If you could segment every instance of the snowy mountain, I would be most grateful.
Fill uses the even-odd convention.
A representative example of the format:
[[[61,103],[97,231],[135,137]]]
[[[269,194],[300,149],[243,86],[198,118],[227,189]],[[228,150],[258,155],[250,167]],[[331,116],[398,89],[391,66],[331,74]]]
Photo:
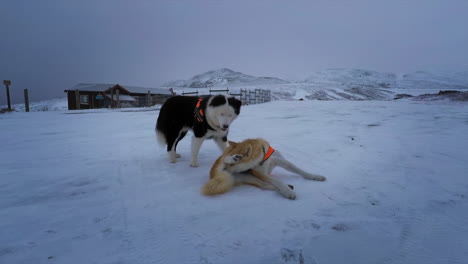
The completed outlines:
[[[199,74],[187,80],[182,80],[167,82],[162,86],[169,87],[179,87],[202,88],[219,86],[232,85],[273,84],[287,83],[287,81],[278,78],[272,77],[256,77],[231,70],[226,68],[218,69]]]
[[[404,74],[401,77],[397,82],[397,88],[408,89],[436,89],[445,90],[468,89],[468,71],[459,71],[455,72],[441,71],[416,71],[416,72]]]
[[[228,87],[230,91],[235,93],[240,89],[246,89],[251,90],[260,89],[271,90],[273,100],[296,100],[300,99],[319,100],[392,100],[394,92],[387,88],[396,88],[396,83],[397,75],[392,73],[382,73],[374,71],[355,69],[333,69],[321,71],[312,74],[305,80],[291,83],[274,77],[255,77],[227,69],[219,69],[221,70],[210,71],[196,76],[186,81],[176,81],[165,84],[174,88],[177,93],[187,92],[186,87],[196,88],[200,94],[206,94],[210,92],[208,88],[223,89]]]
[[[382,72],[360,69],[329,69],[312,73],[309,77],[302,81],[290,82],[272,77],[255,77],[224,68],[200,74],[188,80],[182,80],[165,83],[165,86],[174,87],[177,93],[187,92],[186,88],[196,88],[200,94],[210,93],[208,88],[223,89],[228,87],[231,92],[241,89],[264,89],[272,91],[273,100],[296,100],[300,99],[319,100],[393,100],[396,94],[410,94],[414,96],[426,93],[436,93],[442,90],[453,90],[468,89],[468,72],[426,72],[420,71],[412,73],[402,74]]]
[[[397,81],[397,75],[394,73],[387,73],[358,69],[330,69],[326,70],[320,71],[314,73],[307,78],[303,83],[308,83],[325,88],[341,88],[345,87],[354,88],[366,87],[373,88],[395,88]]]

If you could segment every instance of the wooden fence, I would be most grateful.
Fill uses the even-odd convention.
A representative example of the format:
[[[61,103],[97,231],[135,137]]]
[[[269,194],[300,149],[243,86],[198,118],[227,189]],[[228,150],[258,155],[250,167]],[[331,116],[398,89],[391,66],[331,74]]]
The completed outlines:
[[[250,90],[246,89],[240,89],[238,93],[234,93],[229,91],[229,89],[210,89],[209,92],[210,95],[215,94],[219,94],[223,93],[228,94],[237,98],[241,101],[243,105],[263,103],[271,101],[271,90],[259,89]],[[182,95],[196,96],[207,95],[201,93],[197,90],[192,92],[182,92]]]
[[[257,104],[261,103],[270,102],[271,100],[271,92],[270,90],[258,89],[253,90],[241,89],[240,92],[240,100],[241,100],[243,104]]]

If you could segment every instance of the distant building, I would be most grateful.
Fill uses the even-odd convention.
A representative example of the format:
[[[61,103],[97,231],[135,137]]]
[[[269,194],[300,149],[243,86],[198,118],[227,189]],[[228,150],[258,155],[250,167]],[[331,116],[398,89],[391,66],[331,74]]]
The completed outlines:
[[[68,90],[66,90],[68,101],[68,110],[83,109],[108,108],[137,107],[151,106],[157,104],[161,104],[168,98],[174,95],[172,90],[165,88],[147,88],[115,84],[88,84],[80,83]]]

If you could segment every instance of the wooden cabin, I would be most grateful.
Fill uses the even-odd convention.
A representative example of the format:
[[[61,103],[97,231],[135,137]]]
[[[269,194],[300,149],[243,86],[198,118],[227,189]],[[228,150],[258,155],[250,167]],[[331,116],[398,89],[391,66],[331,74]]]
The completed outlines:
[[[172,89],[162,88],[148,88],[122,85],[118,84],[87,84],[81,83],[74,86],[72,89],[66,90],[68,101],[68,110],[85,109],[108,108],[141,107],[151,106],[157,104],[161,104],[168,98],[175,95]]]

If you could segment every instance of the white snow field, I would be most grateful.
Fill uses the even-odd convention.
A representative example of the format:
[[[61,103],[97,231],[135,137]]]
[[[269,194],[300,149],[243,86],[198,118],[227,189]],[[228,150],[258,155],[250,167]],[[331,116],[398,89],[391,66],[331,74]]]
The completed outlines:
[[[272,191],[261,190],[251,186],[241,186],[223,195],[205,198],[199,190],[207,180],[210,166],[221,153],[213,141],[208,141],[202,146],[198,168],[189,167],[190,135],[181,142],[177,150],[183,155],[177,164],[169,164],[165,149],[156,143],[154,128],[158,111],[120,110],[24,112],[0,114],[0,264],[83,263],[116,264],[173,263],[313,263],[317,264],[332,263],[396,263],[426,264],[433,263],[468,263],[468,107],[466,103],[448,102],[380,101],[276,101],[264,104],[245,106],[231,128],[229,139],[239,141],[247,138],[264,137],[285,156],[305,170],[327,176],[326,182],[309,181],[281,169],[273,170],[274,176],[295,187],[297,200],[289,200]]]

